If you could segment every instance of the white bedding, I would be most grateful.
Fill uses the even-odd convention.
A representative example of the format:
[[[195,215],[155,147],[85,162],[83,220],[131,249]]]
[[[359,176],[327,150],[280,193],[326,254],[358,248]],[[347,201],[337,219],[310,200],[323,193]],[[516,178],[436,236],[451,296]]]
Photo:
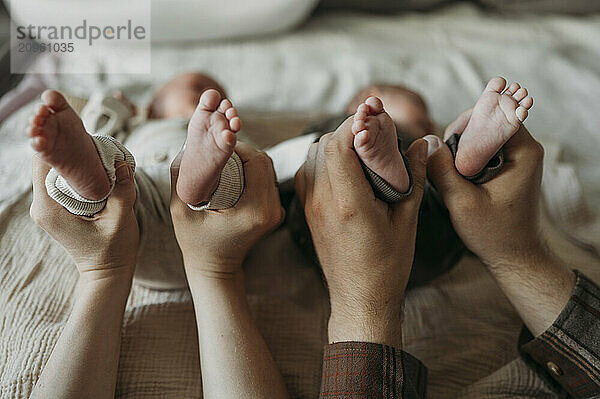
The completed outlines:
[[[436,121],[443,126],[475,101],[487,79],[498,74],[527,85],[537,102],[526,125],[543,143],[559,142],[582,182],[588,203],[600,213],[600,111],[600,15],[577,19],[557,16],[517,18],[508,21],[483,15],[466,5],[431,14],[377,17],[351,14],[320,16],[296,32],[275,37],[207,44],[165,45],[153,48],[153,75],[106,76],[104,81],[99,75],[60,75],[60,87],[71,93],[86,96],[96,87],[119,87],[136,100],[147,101],[150,88],[183,71],[202,70],[219,80],[247,116],[254,110],[313,113],[340,112],[356,90],[372,82],[402,83],[422,92]],[[21,118],[13,117],[0,128],[0,184],[13,188],[0,193],[0,364],[1,397],[26,397],[67,317],[75,270],[61,251],[27,220],[28,155]],[[476,259],[466,258],[450,273],[429,286],[410,292],[406,303],[404,336],[407,350],[423,360],[430,369],[430,398],[457,397],[462,388],[493,372],[516,357],[516,339],[521,323]],[[254,313],[294,397],[315,397],[318,391],[321,347],[325,340],[327,304],[317,271],[303,262],[291,244],[286,230],[281,230],[257,249],[247,264],[248,286]],[[117,397],[195,397],[200,390],[192,313],[186,293],[161,293],[135,286],[126,315]],[[597,276],[599,262],[554,236],[553,245],[575,266]],[[481,398],[484,388],[470,387],[464,397]],[[101,65],[92,64],[89,70],[102,71]],[[310,332],[299,327],[311,326]]]
[[[397,16],[368,16],[357,14],[338,14],[317,16],[297,31],[272,37],[210,43],[154,46],[152,56],[152,75],[106,76],[106,83],[116,86],[158,85],[177,73],[193,70],[205,71],[222,83],[240,108],[276,111],[340,112],[358,88],[374,82],[403,83],[423,93],[436,121],[441,124],[448,124],[465,108],[472,106],[488,79],[499,74],[529,87],[536,103],[526,125],[537,137],[562,143],[569,161],[574,162],[591,203],[600,211],[600,170],[597,153],[600,146],[600,115],[597,111],[600,106],[600,14],[583,17],[553,16],[504,18],[488,16],[465,4],[431,14],[413,14]],[[68,75],[60,80],[65,87],[88,95],[90,86],[106,84],[92,75]],[[102,69],[95,61],[89,68],[90,72]]]

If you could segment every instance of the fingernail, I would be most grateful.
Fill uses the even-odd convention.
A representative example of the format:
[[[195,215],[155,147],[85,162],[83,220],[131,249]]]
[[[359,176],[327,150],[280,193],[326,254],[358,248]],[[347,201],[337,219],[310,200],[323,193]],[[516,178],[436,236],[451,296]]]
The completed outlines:
[[[442,142],[441,142],[440,138],[434,135],[428,135],[423,138],[427,141],[427,152],[426,157],[428,158],[432,156],[441,146]]]

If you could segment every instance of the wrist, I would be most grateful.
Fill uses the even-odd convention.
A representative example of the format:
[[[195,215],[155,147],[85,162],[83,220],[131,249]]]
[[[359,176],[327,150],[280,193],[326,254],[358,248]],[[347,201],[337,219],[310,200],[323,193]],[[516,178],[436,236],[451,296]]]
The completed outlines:
[[[241,271],[244,258],[219,256],[218,257],[208,256],[197,256],[195,255],[189,256],[183,253],[183,262],[186,273],[195,274],[206,275],[206,277],[214,277],[218,278],[221,274],[224,279],[229,275],[234,275]]]
[[[135,267],[135,262],[129,263],[108,265],[100,267],[96,265],[88,267],[82,266],[78,266],[80,276],[79,281],[83,284],[87,284],[104,283],[108,285],[115,285],[116,283],[123,284],[131,284],[133,278]]]
[[[547,267],[547,265],[557,263],[555,256],[544,243],[540,242],[532,244],[526,248],[521,248],[513,250],[501,257],[485,262],[492,273],[497,272],[520,270],[532,268]]]
[[[548,329],[556,320],[571,298],[576,282],[576,276],[573,271],[550,251],[545,251],[529,255],[521,258],[517,261],[499,263],[490,268],[491,274],[508,299],[513,305],[533,335],[538,336]]]
[[[367,342],[392,346],[398,349],[402,349],[402,334],[400,313],[390,314],[366,315],[356,315],[349,317],[345,315],[337,313],[332,313],[329,320],[328,327],[328,335],[329,343],[342,342]]]
[[[342,290],[329,286],[330,296],[331,314],[339,319],[373,319],[393,317],[397,318],[401,311],[404,294],[404,290],[400,288],[393,289],[390,287],[384,287],[380,285],[378,289],[367,290],[358,288],[354,290]]]
[[[116,300],[124,305],[129,295],[131,289],[133,277],[133,271],[126,270],[122,270],[109,272],[105,270],[93,270],[82,272],[80,275],[75,296],[81,298],[84,296],[92,296],[96,298],[103,298],[107,300]]]
[[[551,256],[551,252],[545,242],[540,232],[531,232],[527,234],[527,239],[496,239],[493,245],[489,243],[484,244],[487,249],[474,252],[489,269],[505,269],[518,268],[532,264],[545,263],[547,258]]]
[[[214,313],[224,303],[242,303],[248,307],[243,271],[232,273],[193,272],[187,276],[197,319],[201,319]]]
[[[241,265],[234,266],[232,265],[223,266],[222,264],[216,265],[212,264],[210,265],[204,264],[200,265],[194,264],[185,268],[189,285],[192,292],[210,289],[218,289],[222,288],[229,289],[233,287],[243,286],[244,278],[244,274]],[[201,290],[197,290],[195,289],[201,286]]]
[[[402,348],[401,318],[402,304],[402,296],[398,295],[369,301],[355,298],[340,298],[334,295],[331,299],[331,313],[329,321],[329,342],[353,341],[360,342],[369,342],[382,344]]]

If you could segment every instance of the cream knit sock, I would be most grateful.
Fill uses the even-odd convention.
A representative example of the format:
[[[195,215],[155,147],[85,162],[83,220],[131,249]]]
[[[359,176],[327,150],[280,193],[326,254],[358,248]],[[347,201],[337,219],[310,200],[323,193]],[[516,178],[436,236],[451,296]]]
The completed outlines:
[[[219,185],[208,203],[201,206],[197,206],[187,205],[193,210],[201,211],[206,210],[215,210],[231,208],[237,203],[243,192],[244,188],[244,175],[242,162],[238,155],[234,152],[227,162],[220,176]]]
[[[120,143],[115,139],[109,136],[97,135],[91,135],[100,156],[103,166],[107,173],[111,187],[109,194],[103,199],[96,201],[89,200],[79,195],[59,173],[52,167],[46,179],[46,188],[49,196],[73,214],[84,216],[92,216],[102,211],[113,188],[116,179],[115,172],[115,163],[119,161],[125,161],[135,170],[136,165],[133,155]],[[188,206],[194,210],[217,210],[230,208],[234,206],[241,196],[244,188],[244,178],[242,162],[237,154],[233,153],[222,171],[218,187],[208,203],[198,207]]]
[[[52,168],[48,174],[45,182],[48,195],[70,212],[77,215],[86,216],[92,216],[104,209],[108,197],[112,191],[116,180],[115,171],[115,163],[119,161],[126,161],[135,172],[135,161],[131,153],[121,144],[115,139],[109,136],[97,135],[91,135],[100,156],[101,160],[110,182],[110,190],[108,195],[104,198],[100,200],[94,201],[87,199],[78,194],[58,172],[56,169]]]

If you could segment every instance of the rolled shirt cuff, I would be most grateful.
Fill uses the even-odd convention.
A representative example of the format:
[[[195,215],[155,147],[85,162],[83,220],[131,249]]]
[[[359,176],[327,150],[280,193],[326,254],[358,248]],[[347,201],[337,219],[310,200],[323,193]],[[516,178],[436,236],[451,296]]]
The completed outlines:
[[[195,206],[188,204],[189,208],[196,211],[213,210],[220,210],[234,207],[239,200],[244,190],[244,174],[242,161],[239,156],[234,152],[225,165],[220,175],[219,184],[217,188],[208,202],[199,206]]]

